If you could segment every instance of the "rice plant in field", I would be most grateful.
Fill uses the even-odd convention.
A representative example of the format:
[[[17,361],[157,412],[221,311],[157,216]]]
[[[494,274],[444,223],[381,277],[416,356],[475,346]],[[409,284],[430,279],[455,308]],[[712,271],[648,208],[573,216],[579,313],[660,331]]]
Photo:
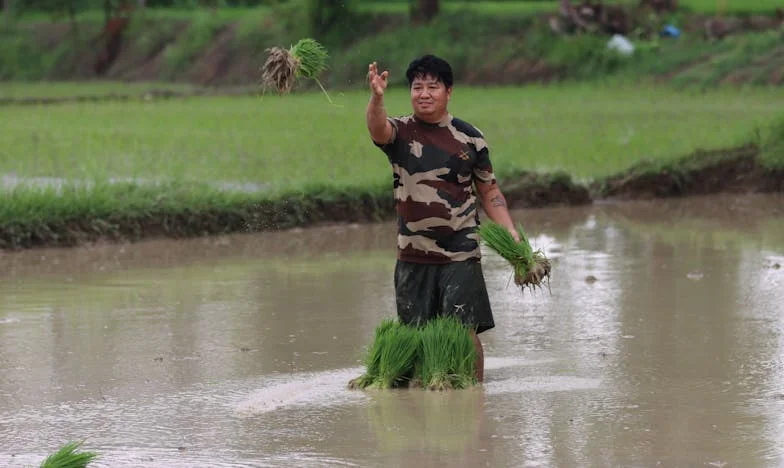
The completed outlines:
[[[84,468],[91,462],[97,458],[97,454],[93,452],[76,452],[80,445],[81,447],[82,442],[70,442],[61,447],[58,451],[52,454],[45,459],[40,466],[40,468]]]
[[[374,388],[383,389],[407,387],[434,390],[461,389],[476,384],[476,352],[469,329],[454,317],[439,317],[420,326],[405,325],[396,320],[386,319],[376,328],[374,339],[365,357],[365,373],[349,382],[349,388],[356,389]]]
[[[444,317],[428,322],[421,330],[421,348],[416,371],[417,380],[415,385],[431,390],[464,389],[476,383],[476,352],[472,338],[466,327],[456,319],[452,317]]]
[[[521,242],[516,241],[505,227],[488,219],[479,226],[478,231],[481,239],[493,250],[510,263],[514,270],[514,282],[521,287],[535,287],[540,286],[544,280],[549,280],[551,269],[550,262],[541,250],[534,251],[521,224],[515,226]]]

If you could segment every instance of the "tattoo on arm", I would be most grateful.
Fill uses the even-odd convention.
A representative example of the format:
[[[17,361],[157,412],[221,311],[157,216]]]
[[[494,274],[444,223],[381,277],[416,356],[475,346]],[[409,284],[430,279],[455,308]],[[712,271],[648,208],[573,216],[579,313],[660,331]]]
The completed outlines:
[[[496,195],[490,199],[491,203],[491,205],[495,207],[506,206],[506,204],[503,198],[499,193],[498,195]]]

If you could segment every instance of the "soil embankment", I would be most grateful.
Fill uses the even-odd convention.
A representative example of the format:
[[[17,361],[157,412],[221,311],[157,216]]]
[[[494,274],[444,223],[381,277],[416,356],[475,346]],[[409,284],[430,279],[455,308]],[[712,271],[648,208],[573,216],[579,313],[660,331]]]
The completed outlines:
[[[54,222],[30,224],[7,224],[0,227],[0,248],[8,250],[49,246],[75,246],[98,241],[133,241],[154,237],[181,238],[237,232],[251,232],[283,229],[338,222],[374,222],[393,219],[394,209],[391,192],[383,191],[323,196],[317,194],[287,197],[218,210],[212,210],[158,213],[152,212],[133,216],[119,213],[103,218],[62,219]],[[771,169],[759,162],[759,149],[753,144],[727,150],[699,152],[665,166],[638,165],[628,170],[587,186],[576,183],[566,174],[548,175],[525,173],[503,181],[503,188],[512,209],[566,205],[589,204],[597,200],[614,200],[701,195],[725,192],[754,193],[784,192],[784,169]]]
[[[609,35],[558,35],[551,30],[548,21],[555,12],[533,15],[496,17],[466,13],[442,14],[425,29],[409,25],[404,15],[372,14],[334,39],[324,38],[330,49],[330,68],[322,82],[333,88],[359,87],[367,61],[375,58],[394,71],[405,67],[406,61],[420,52],[416,44],[429,43],[436,53],[448,55],[461,84],[516,84],[599,78],[621,72],[663,80],[697,84],[744,83],[774,85],[784,82],[783,21],[775,16],[761,16],[754,20],[728,17],[714,18],[702,15],[680,14],[679,21],[683,35],[678,38],[650,38],[635,42],[638,47],[632,57],[623,57],[607,49]],[[24,23],[0,31],[0,79],[29,80],[107,80],[137,82],[172,81],[211,87],[258,86],[260,69],[269,46],[291,44],[306,33],[301,26],[304,20],[290,13],[277,15],[252,15],[241,20],[222,20],[205,13],[195,14],[193,20],[174,19],[136,12],[128,20],[104,25],[97,23],[80,24],[76,35],[67,23]]]

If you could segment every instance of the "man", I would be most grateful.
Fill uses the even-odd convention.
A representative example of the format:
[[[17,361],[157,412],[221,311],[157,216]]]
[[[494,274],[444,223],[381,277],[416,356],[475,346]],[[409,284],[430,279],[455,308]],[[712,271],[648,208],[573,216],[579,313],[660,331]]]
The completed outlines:
[[[375,62],[369,65],[368,78],[372,93],[366,112],[367,126],[372,140],[387,156],[393,168],[395,201],[398,218],[398,252],[394,280],[398,316],[403,323],[423,322],[439,315],[453,314],[472,328],[472,338],[478,354],[477,379],[483,381],[484,361],[482,345],[477,335],[495,326],[481,267],[478,236],[475,232],[478,225],[477,197],[490,219],[507,227],[518,242],[519,238],[510,217],[504,196],[496,183],[487,145],[481,132],[468,123],[452,116],[446,108],[452,95],[453,77],[450,65],[442,59],[431,55],[426,55],[411,62],[407,71],[413,114],[400,118],[389,118],[384,107],[384,98],[389,72],[379,73]]]

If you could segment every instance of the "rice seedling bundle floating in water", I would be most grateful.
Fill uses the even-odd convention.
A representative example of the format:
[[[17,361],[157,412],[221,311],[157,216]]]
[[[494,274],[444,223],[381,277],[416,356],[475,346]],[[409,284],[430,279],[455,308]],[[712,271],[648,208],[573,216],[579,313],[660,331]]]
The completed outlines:
[[[550,262],[541,250],[534,251],[522,226],[518,224],[516,229],[521,241],[517,243],[507,228],[488,219],[479,225],[478,232],[484,243],[512,265],[514,272],[514,283],[522,288],[528,287],[533,288],[541,285],[544,280],[549,281],[551,270]]]
[[[477,356],[469,329],[453,317],[439,317],[421,326],[406,325],[396,320],[386,319],[376,328],[374,340],[368,350],[364,360],[366,368],[365,373],[349,382],[349,388],[356,389],[422,388],[432,390],[462,389],[476,384],[476,364]]]
[[[303,38],[288,49],[277,47],[266,48],[269,56],[262,67],[262,83],[265,88],[271,88],[282,94],[290,93],[295,83],[298,78],[312,79],[317,82],[329,100],[329,97],[318,79],[318,78],[327,68],[328,52],[320,43],[311,38]]]

